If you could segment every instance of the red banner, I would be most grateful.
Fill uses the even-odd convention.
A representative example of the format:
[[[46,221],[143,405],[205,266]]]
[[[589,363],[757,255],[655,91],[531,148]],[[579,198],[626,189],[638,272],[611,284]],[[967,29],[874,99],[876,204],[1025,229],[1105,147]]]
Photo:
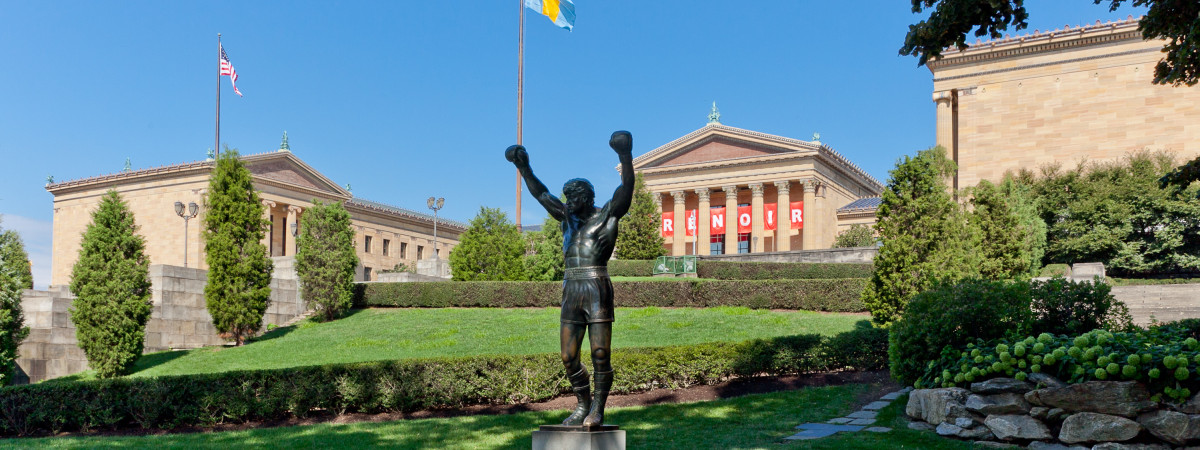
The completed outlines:
[[[737,211],[737,233],[751,233],[752,229],[752,206],[738,206]]]
[[[711,226],[710,228],[712,236],[723,235],[726,231],[726,218],[725,207],[710,207]]]
[[[688,210],[685,212],[686,218],[686,236],[695,236],[697,229],[697,210]]]
[[[764,205],[764,230],[769,231],[776,230],[777,226],[776,216],[778,211],[776,203],[769,203]]]
[[[790,202],[790,220],[792,229],[802,229],[804,225],[803,210],[803,201]]]
[[[661,229],[661,233],[663,237],[670,238],[674,236],[674,227],[673,212],[662,212]]]

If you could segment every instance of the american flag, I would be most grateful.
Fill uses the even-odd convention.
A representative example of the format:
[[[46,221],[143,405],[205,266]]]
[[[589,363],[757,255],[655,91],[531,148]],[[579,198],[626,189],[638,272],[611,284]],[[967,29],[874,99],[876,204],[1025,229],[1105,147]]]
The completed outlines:
[[[237,95],[242,96],[242,94],[235,85],[238,78],[237,74],[222,46],[220,46],[219,71],[219,75],[226,75],[230,76],[232,85]]]

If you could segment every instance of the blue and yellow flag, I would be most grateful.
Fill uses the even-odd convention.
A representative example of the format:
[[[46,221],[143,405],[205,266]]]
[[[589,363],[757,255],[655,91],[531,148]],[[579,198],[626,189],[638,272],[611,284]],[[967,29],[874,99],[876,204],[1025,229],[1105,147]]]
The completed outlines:
[[[571,0],[525,0],[525,6],[546,16],[558,26],[570,30],[573,28],[575,20],[575,8]]]

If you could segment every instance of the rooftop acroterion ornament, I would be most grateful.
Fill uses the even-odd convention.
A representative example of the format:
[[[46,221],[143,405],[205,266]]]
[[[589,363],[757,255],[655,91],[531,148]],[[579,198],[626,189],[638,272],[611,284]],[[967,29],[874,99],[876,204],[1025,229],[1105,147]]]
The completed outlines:
[[[131,167],[131,161],[129,157],[127,157],[124,165],[123,170],[124,172],[128,172],[132,170]]]
[[[720,114],[717,107],[716,103],[714,100],[710,114],[708,116],[708,125],[716,124],[720,124]]]
[[[206,152],[206,160],[211,161],[215,159],[215,154],[213,148],[209,148]]]
[[[285,131],[283,132],[282,141],[279,150],[282,151],[290,151],[290,147],[288,141],[287,132]]]

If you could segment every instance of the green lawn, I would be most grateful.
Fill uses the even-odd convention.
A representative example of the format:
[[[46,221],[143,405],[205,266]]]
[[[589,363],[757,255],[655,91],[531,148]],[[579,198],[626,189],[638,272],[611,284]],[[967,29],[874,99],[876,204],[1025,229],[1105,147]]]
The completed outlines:
[[[502,309],[486,308],[404,309],[380,308],[355,310],[347,317],[328,323],[303,322],[296,326],[277,329],[240,348],[210,348],[149,354],[139,359],[132,376],[152,376],[218,372],[234,370],[263,369],[422,357],[551,353],[558,352],[559,308]],[[832,335],[853,329],[855,323],[868,318],[861,315],[784,311],[751,310],[743,307],[721,307],[701,309],[648,307],[644,308],[618,308],[613,335],[613,347],[637,347],[688,344],[716,341],[743,341],[748,339],[812,333]],[[90,378],[90,371],[58,380]]]
[[[611,409],[607,419],[627,431],[627,447],[633,449],[688,449],[776,448],[817,449],[917,449],[947,450],[972,448],[969,444],[942,438],[931,432],[907,430],[903,416],[904,397],[882,410],[877,425],[892,427],[893,431],[885,433],[843,433],[811,441],[783,441],[784,437],[797,433],[792,427],[805,422],[821,422],[853,412],[855,400],[871,389],[869,385],[847,385],[747,396],[718,401]],[[564,410],[495,416],[473,416],[443,419],[406,420],[380,423],[326,424],[229,432],[130,437],[51,438],[0,441],[0,447],[74,448],[351,448],[387,447],[400,448],[498,448],[527,449],[531,447],[531,431],[541,424],[559,422],[568,412]]]

